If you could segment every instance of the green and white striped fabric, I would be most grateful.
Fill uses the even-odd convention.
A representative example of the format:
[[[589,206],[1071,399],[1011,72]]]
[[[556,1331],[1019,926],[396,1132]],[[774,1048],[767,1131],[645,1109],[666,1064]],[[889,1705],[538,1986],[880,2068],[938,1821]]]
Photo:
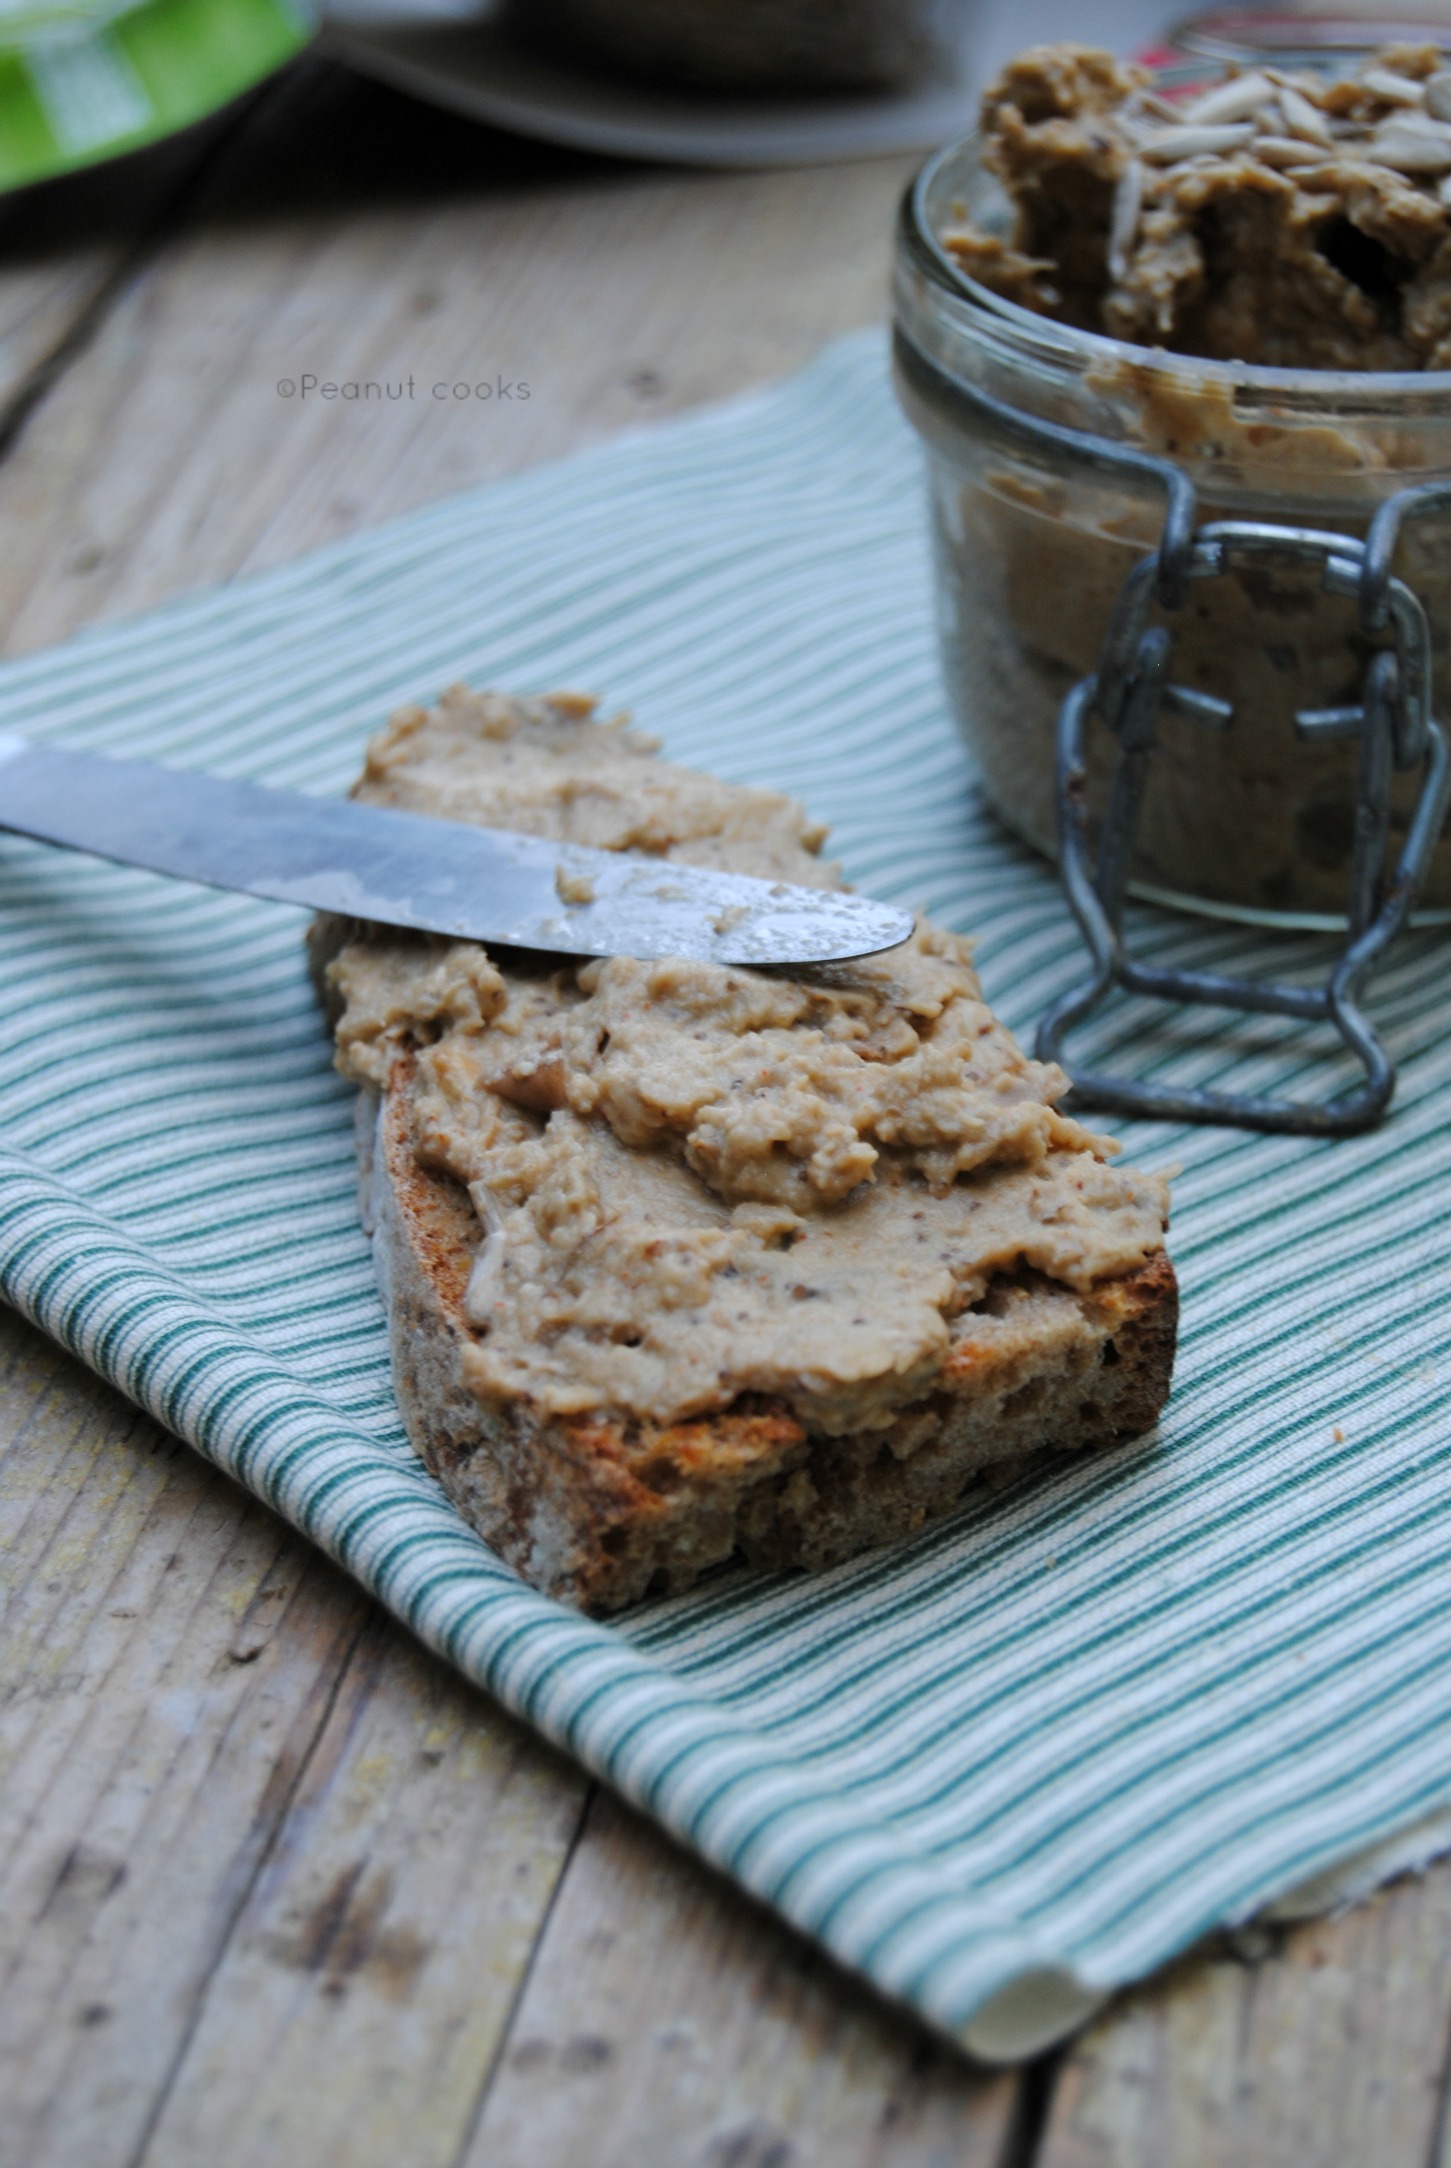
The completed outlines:
[[[461,1523],[407,1450],[390,1399],[381,1313],[354,1211],[351,1111],[306,989],[296,914],[0,841],[0,1282],[11,1301],[329,1550],[434,1648],[884,1990],[985,2055],[1026,2054],[1209,1929],[1290,1897],[1310,1906],[1451,1843],[1451,1308],[1447,1307],[1451,1060],[1444,932],[1409,939],[1373,1001],[1404,1068],[1397,1108],[1378,1134],[1349,1144],[1126,1126],[1131,1157],[1181,1167],[1174,1248],[1186,1310],[1172,1411],[1154,1440],[1029,1475],[911,1543],[814,1579],[734,1576],[606,1626],[581,1620],[520,1585]],[[337,792],[387,710],[461,678],[522,690],[585,684],[631,706],[674,756],[808,798],[859,883],[975,931],[989,995],[1022,1028],[1083,966],[1052,876],[983,812],[940,696],[917,451],[892,404],[877,336],[838,346],[789,387],[450,502],[305,560],[4,668],[3,725],[102,748]],[[1162,1035],[1125,1013],[1102,1028],[1096,1052],[1207,1080],[1309,1084],[1321,1055],[1265,1021],[1235,1040]],[[1141,932],[1181,960],[1264,960],[1264,936],[1148,913]]]

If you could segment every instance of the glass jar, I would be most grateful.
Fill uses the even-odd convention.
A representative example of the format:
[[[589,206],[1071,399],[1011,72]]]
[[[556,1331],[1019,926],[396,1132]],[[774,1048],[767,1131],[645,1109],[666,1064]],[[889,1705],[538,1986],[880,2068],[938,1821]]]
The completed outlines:
[[[1011,210],[971,137],[934,157],[905,198],[896,255],[898,393],[927,450],[943,658],[951,701],[992,802],[1010,829],[1047,854],[1055,851],[1054,753],[1057,713],[1070,686],[1093,671],[1123,577],[1160,537],[1165,491],[1148,477],[1086,464],[985,418],[955,387],[976,387],[1016,411],[1173,459],[1197,486],[1201,517],[1270,520],[1363,536],[1378,504],[1405,485],[1451,475],[1451,373],[1297,371],[1201,360],[1062,326],[990,293],[960,271],[940,237],[961,219],[1006,232]],[[1256,567],[1191,587],[1186,606],[1161,618],[1173,636],[1172,680],[1233,703],[1233,719],[1222,733],[1167,711],[1162,715],[1130,873],[1135,892],[1163,901],[1304,925],[1344,921],[1352,849],[1357,755],[1354,743],[1301,741],[1294,712],[1357,702],[1370,649],[1357,628],[1354,602],[1322,593],[1317,572],[1287,564]],[[1451,639],[1451,518],[1408,527],[1395,564],[1428,611],[1435,671],[1445,670]],[[1451,842],[1443,838],[1422,895],[1423,907],[1451,909]],[[1089,780],[1089,816],[1101,809],[1113,749],[1096,730]],[[1400,846],[1418,777],[1398,776],[1390,848]]]

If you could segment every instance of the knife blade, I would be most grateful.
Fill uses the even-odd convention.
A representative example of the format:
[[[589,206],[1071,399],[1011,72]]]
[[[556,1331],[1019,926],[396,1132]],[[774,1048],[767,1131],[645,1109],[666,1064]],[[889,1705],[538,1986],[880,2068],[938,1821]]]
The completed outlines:
[[[872,954],[899,945],[912,932],[912,913],[852,894],[679,865],[649,855],[603,850],[83,751],[0,732],[0,829],[192,882],[400,927],[496,944],[585,956],[678,957],[744,965],[824,963]]]

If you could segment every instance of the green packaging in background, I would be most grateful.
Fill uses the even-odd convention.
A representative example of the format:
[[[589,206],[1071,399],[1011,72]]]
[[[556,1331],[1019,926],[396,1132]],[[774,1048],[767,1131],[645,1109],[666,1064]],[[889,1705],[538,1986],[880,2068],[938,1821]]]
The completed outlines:
[[[8,190],[148,145],[204,117],[276,69],[310,40],[315,26],[299,0],[92,0],[63,0],[57,5],[6,5],[0,0],[0,190]]]

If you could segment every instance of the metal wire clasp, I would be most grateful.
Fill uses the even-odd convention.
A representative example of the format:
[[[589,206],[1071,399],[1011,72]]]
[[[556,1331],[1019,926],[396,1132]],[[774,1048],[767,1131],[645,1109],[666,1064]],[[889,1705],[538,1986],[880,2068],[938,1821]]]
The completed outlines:
[[[1401,535],[1412,520],[1451,510],[1451,479],[1407,487],[1380,506],[1365,540],[1288,524],[1242,521],[1198,525],[1195,485],[1169,458],[1023,411],[921,353],[899,326],[894,336],[895,369],[908,389],[1031,458],[1069,461],[1086,471],[1150,481],[1163,490],[1167,504],[1159,545],[1133,568],[1119,596],[1097,673],[1072,688],[1059,715],[1057,790],[1061,880],[1093,959],[1092,976],[1055,1003],[1038,1028],[1036,1051],[1064,1067],[1079,1100],[1146,1116],[1326,1135],[1349,1134],[1375,1124],[1393,1095],[1395,1066],[1357,1003],[1362,987],[1406,921],[1438,840],[1451,788],[1446,739],[1433,718],[1430,646],[1424,609],[1392,567]],[[1232,575],[1242,564],[1276,560],[1318,565],[1326,592],[1357,597],[1359,631],[1378,647],[1367,665],[1360,702],[1344,708],[1300,711],[1296,725],[1303,738],[1359,738],[1360,752],[1346,946],[1322,988],[1152,967],[1126,954],[1122,919],[1137,822],[1155,746],[1158,717],[1167,708],[1208,727],[1228,727],[1233,715],[1228,704],[1171,681],[1172,631],[1150,622],[1155,605],[1172,620],[1197,582]],[[1320,1103],[1198,1089],[1174,1091],[1080,1066],[1064,1056],[1063,1041],[1116,987],[1140,995],[1329,1023],[1363,1065],[1363,1083]],[[1096,866],[1089,853],[1086,820],[1086,737],[1093,716],[1119,740]],[[1421,783],[1404,846],[1389,882],[1385,878],[1391,774],[1420,766]]]
[[[1097,673],[1074,686],[1060,712],[1057,759],[1060,875],[1093,961],[1093,975],[1056,1002],[1037,1031],[1038,1056],[1061,1062],[1080,1100],[1138,1115],[1329,1135],[1365,1130],[1379,1119],[1394,1092],[1395,1066],[1357,1002],[1364,984],[1405,922],[1436,845],[1451,785],[1446,738],[1431,714],[1431,649],[1425,609],[1390,568],[1406,520],[1451,507],[1451,482],[1400,491],[1381,508],[1364,543],[1345,535],[1272,522],[1224,521],[1194,529],[1183,513],[1184,476],[1171,468],[1176,481],[1164,541],[1132,570],[1120,593]],[[1311,987],[1146,965],[1125,950],[1121,923],[1137,824],[1156,741],[1158,718],[1166,708],[1206,727],[1227,728],[1233,712],[1227,703],[1171,682],[1172,632],[1149,621],[1155,604],[1172,616],[1194,585],[1264,561],[1318,566],[1324,591],[1358,598],[1361,631],[1385,640],[1369,659],[1358,704],[1297,713],[1302,738],[1358,738],[1360,750],[1346,945],[1323,987]],[[1363,1082],[1320,1103],[1203,1089],[1169,1090],[1077,1065],[1063,1055],[1063,1038],[1117,988],[1139,995],[1330,1023],[1365,1070]],[[1095,866],[1089,850],[1086,815],[1087,731],[1093,717],[1119,740]],[[1385,878],[1392,773],[1420,767],[1421,783],[1404,846],[1390,881]]]

